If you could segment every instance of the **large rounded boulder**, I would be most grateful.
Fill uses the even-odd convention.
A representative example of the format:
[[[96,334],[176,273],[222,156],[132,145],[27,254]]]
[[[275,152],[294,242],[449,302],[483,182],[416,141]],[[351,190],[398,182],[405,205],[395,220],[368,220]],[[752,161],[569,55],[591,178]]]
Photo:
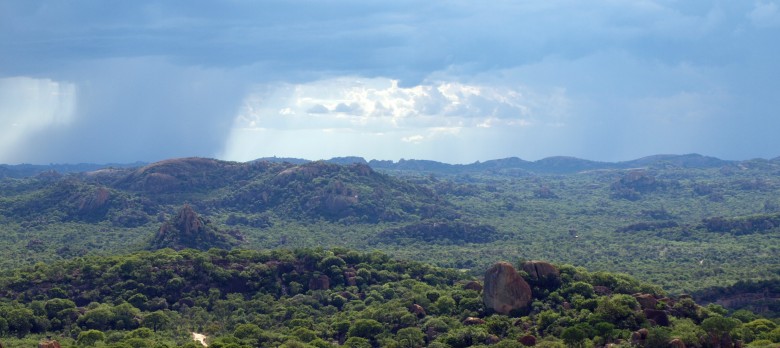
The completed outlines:
[[[531,289],[529,285],[518,273],[512,265],[506,262],[499,262],[490,267],[485,274],[483,294],[483,299],[486,306],[498,313],[503,314],[508,314],[513,311],[526,308],[531,301],[532,297]]]
[[[533,286],[538,286],[544,288],[557,288],[561,283],[559,270],[553,265],[544,261],[527,261],[522,264],[522,268],[529,276],[530,281]]]

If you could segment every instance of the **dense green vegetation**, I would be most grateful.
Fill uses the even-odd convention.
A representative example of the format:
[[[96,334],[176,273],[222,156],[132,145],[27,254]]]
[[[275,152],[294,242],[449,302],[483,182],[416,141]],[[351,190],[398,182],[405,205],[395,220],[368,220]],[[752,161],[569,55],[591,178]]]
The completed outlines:
[[[37,176],[0,179],[0,268],[14,268],[90,255],[106,255],[163,247],[237,247],[246,249],[324,247],[346,247],[361,250],[381,250],[395,258],[415,260],[466,271],[470,276],[479,276],[492,262],[525,258],[580,265],[593,270],[624,273],[659,285],[672,294],[724,294],[725,298],[707,297],[707,301],[771,311],[772,306],[754,306],[734,299],[753,297],[772,303],[780,296],[771,286],[767,292],[738,293],[712,290],[742,282],[774,281],[780,278],[780,175],[780,160],[725,161],[693,155],[687,156],[658,156],[614,165],[560,157],[534,162],[510,159],[455,166],[426,161],[352,163],[363,159],[345,158],[334,163],[265,161],[238,163],[196,158],[164,161],[137,168],[111,168],[82,173],[60,174],[36,168]],[[169,230],[184,205],[188,204],[215,238],[205,241],[166,240],[161,230]]]
[[[780,341],[778,324],[745,311],[728,314],[720,305],[698,306],[689,298],[664,298],[662,290],[624,275],[601,272],[589,272],[582,268],[561,265],[556,281],[538,280],[520,272],[533,287],[533,303],[523,311],[502,316],[485,307],[480,288],[469,275],[456,270],[433,267],[418,262],[398,261],[378,252],[364,253],[339,248],[331,249],[201,251],[164,249],[153,252],[138,252],[124,255],[81,257],[48,265],[40,263],[0,275],[0,332],[7,347],[29,346],[45,335],[56,338],[63,346],[147,347],[197,347],[190,332],[207,334],[210,347],[415,347],[459,347],[491,345],[498,347],[520,347],[532,340],[540,347],[587,346],[615,343],[662,347],[675,338],[692,347],[716,347],[723,341],[740,340],[763,347]]]

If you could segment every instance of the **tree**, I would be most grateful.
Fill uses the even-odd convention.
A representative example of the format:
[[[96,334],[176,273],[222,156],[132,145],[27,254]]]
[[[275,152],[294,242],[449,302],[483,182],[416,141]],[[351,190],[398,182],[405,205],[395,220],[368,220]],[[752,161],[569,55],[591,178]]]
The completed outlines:
[[[353,323],[349,329],[348,334],[349,337],[360,337],[368,339],[373,339],[375,336],[383,331],[383,327],[382,324],[375,320],[371,319],[358,319]]]
[[[510,321],[509,317],[502,315],[493,315],[488,317],[486,321],[488,331],[492,334],[502,337],[506,335],[509,330],[512,326],[512,322]]]
[[[407,328],[403,328],[399,330],[396,335],[396,339],[398,343],[401,348],[413,348],[422,347],[425,342],[425,336],[421,330],[415,327],[409,327]]]
[[[572,326],[574,327],[569,327],[563,330],[561,337],[564,341],[568,347],[573,347],[577,348],[584,347],[584,342],[587,337],[587,334],[584,330],[577,326]]]
[[[669,329],[664,327],[651,327],[648,331],[648,336],[645,343],[645,348],[667,348],[671,339],[671,333]]]
[[[8,330],[8,323],[6,319],[1,317],[0,318],[0,336],[2,336],[6,334]]]
[[[112,328],[114,316],[109,305],[99,305],[99,306],[88,311],[85,314],[78,318],[77,323],[81,326],[88,328],[86,329],[107,330]]]
[[[615,327],[613,324],[606,322],[597,322],[593,327],[595,333],[603,339],[605,343],[611,341],[614,335],[614,331]]]
[[[443,315],[449,315],[453,312],[457,305],[452,297],[448,295],[444,295],[437,298],[434,304],[433,303],[433,308],[438,314]]]
[[[708,318],[702,321],[701,328],[707,332],[713,345],[717,347],[720,346],[719,342],[728,335],[730,331],[740,325],[740,321],[735,319],[716,316]]]
[[[780,328],[776,328],[771,331],[766,333],[761,336],[762,339],[766,339],[771,341],[775,343],[780,343]]]
[[[170,322],[170,318],[162,311],[157,311],[150,313],[144,317],[143,322],[143,326],[150,328],[155,332],[167,326]]]
[[[17,334],[18,337],[21,338],[28,334],[33,327],[33,323],[35,318],[33,313],[31,310],[24,308],[17,308],[9,311],[8,310],[6,319],[9,331]]]
[[[241,324],[236,327],[232,334],[240,339],[255,338],[262,334],[262,329],[257,325],[250,323]]]
[[[671,335],[673,338],[677,338],[681,340],[688,346],[695,346],[700,344],[701,338],[705,336],[706,333],[689,318],[685,318],[681,319],[672,319],[672,330]]]
[[[77,343],[80,345],[90,346],[94,346],[97,341],[105,341],[105,335],[102,331],[96,330],[86,330],[88,331],[83,331],[79,333],[77,339]]]
[[[610,297],[603,297],[599,299],[595,314],[599,315],[603,320],[615,324],[618,328],[635,329],[638,325],[637,319],[634,311],[640,306],[632,296],[623,294],[617,294]]]
[[[45,304],[45,309],[47,316],[51,319],[57,317],[60,312],[66,309],[72,308],[76,308],[75,302],[71,301],[72,300],[56,298],[48,300]]]
[[[113,313],[112,322],[112,327],[115,329],[133,329],[137,328],[139,323],[137,319],[140,314],[140,310],[136,308],[129,303],[122,303],[112,308],[111,311]]]
[[[764,333],[771,331],[777,327],[777,324],[767,319],[760,318],[762,319],[756,319],[745,324],[743,326],[751,331],[756,337]]]
[[[345,347],[352,348],[372,348],[372,346],[369,340],[361,337],[350,337],[350,338],[346,340],[343,346]]]
[[[303,342],[310,342],[317,338],[317,333],[314,331],[310,329],[303,327],[297,327],[294,331],[293,329],[292,335],[298,338],[299,339]]]
[[[706,332],[719,337],[724,334],[729,333],[733,329],[739,326],[740,322],[736,319],[721,317],[716,316],[708,318],[702,321],[701,326]]]
[[[462,327],[449,332],[443,337],[442,341],[452,347],[457,348],[467,347],[484,342],[487,338],[489,334],[482,328],[474,326],[465,326],[467,327]]]

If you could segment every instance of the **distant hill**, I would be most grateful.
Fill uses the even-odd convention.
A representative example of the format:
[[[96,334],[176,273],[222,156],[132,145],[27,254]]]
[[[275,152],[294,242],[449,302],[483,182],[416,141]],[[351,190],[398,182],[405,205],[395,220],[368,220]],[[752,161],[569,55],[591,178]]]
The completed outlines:
[[[69,164],[55,164],[43,165],[21,164],[16,165],[0,164],[0,178],[19,178],[35,176],[48,172],[56,172],[62,174],[88,172],[108,168],[131,168],[147,164],[143,162],[136,162],[134,163],[125,163],[95,164],[91,163]]]
[[[508,174],[522,172],[545,174],[566,174],[592,170],[609,169],[627,169],[643,167],[664,167],[671,166],[683,168],[715,168],[734,164],[740,162],[721,160],[717,158],[693,154],[685,155],[661,155],[651,156],[629,161],[619,162],[601,162],[562,156],[550,157],[535,161],[527,161],[513,157],[469,164],[449,164],[425,160],[401,160],[397,162],[372,160],[368,162],[371,167],[379,170],[402,171],[415,171],[448,174],[462,174],[488,171],[494,174]]]
[[[624,166],[631,167],[655,166],[662,165],[670,165],[685,168],[715,168],[734,163],[736,161],[729,161],[723,160],[713,157],[696,154],[688,154],[684,155],[657,155],[645,157],[639,159],[618,163]]]
[[[512,157],[468,164],[451,164],[429,160],[411,159],[402,159],[396,162],[388,160],[367,160],[358,156],[337,157],[320,161],[323,162],[344,165],[355,164],[366,164],[375,170],[427,172],[445,174],[458,174],[488,171],[495,173],[504,172],[508,174],[520,171],[544,174],[563,174],[602,169],[625,169],[643,167],[673,166],[683,168],[715,168],[749,161],[731,161],[697,154],[663,155],[649,156],[629,161],[613,162],[603,162],[564,156],[555,156],[533,161],[527,161],[516,157]],[[67,164],[33,165],[28,164],[12,165],[0,165],[0,177],[19,178],[33,176],[48,172],[56,172],[62,174],[89,172],[111,169],[139,168],[147,165],[147,163],[137,162],[125,164]],[[306,159],[283,157],[263,157],[247,163],[267,162],[280,164],[285,163],[297,165],[305,164],[314,161]],[[780,156],[766,161],[780,163]],[[153,164],[166,163],[166,160]]]
[[[125,222],[134,226],[150,221],[148,215],[156,215],[165,204],[179,205],[186,202],[196,202],[199,209],[210,211],[226,209],[236,213],[254,213],[271,212],[286,219],[324,220],[335,221],[347,219],[352,222],[412,221],[429,218],[452,218],[458,216],[450,203],[441,199],[430,189],[377,172],[364,164],[339,165],[326,162],[305,162],[300,165],[260,161],[243,163],[201,158],[183,158],[157,162],[139,168],[105,169],[49,179],[39,178],[26,185],[9,183],[9,188],[0,202],[0,212],[7,211],[6,216],[22,220],[34,217],[48,220],[96,222],[106,220],[121,225]]]

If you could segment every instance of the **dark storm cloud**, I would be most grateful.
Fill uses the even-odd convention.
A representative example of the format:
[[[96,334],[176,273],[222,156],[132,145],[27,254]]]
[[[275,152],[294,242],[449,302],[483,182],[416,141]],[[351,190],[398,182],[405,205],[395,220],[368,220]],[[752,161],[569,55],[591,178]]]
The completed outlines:
[[[450,82],[502,91],[521,91],[520,102],[507,100],[518,96],[443,98],[435,88],[414,103],[399,124],[425,126],[434,130],[407,130],[399,138],[431,141],[426,151],[417,153],[412,145],[393,157],[436,157],[434,141],[446,138],[429,134],[449,134],[448,141],[480,144],[459,161],[494,158],[505,154],[504,148],[523,149],[519,155],[531,158],[554,154],[610,160],[662,152],[698,152],[730,158],[773,157],[780,143],[768,130],[780,128],[777,93],[780,89],[780,46],[775,42],[780,32],[780,11],[777,1],[546,1],[448,2],[284,1],[159,2],[151,1],[43,1],[9,0],[0,3],[0,97],[0,121],[4,126],[0,161],[131,161],[190,155],[212,156],[222,152],[242,109],[260,98],[269,114],[260,119],[289,127],[283,135],[295,134],[296,127],[311,124],[279,111],[297,108],[273,97],[289,98],[289,93],[276,90],[349,77],[392,79],[407,93],[420,86],[443,86]],[[310,113],[333,113],[355,117],[350,132],[377,132],[369,116],[381,114],[383,95],[357,108],[336,99],[309,106]],[[456,118],[482,114],[487,118],[473,123],[481,135],[468,138],[477,131],[439,132],[440,127],[468,127],[431,115],[439,111]],[[511,119],[519,114],[533,126],[549,128],[491,134],[495,119]],[[388,153],[371,144],[346,144],[366,150],[366,155]],[[328,119],[341,127],[345,119],[321,118],[317,125],[329,130]],[[562,111],[533,105],[569,105]],[[43,94],[64,92],[60,98],[49,98]],[[33,87],[38,89],[20,94],[13,91]],[[566,104],[544,98],[563,98]]]

